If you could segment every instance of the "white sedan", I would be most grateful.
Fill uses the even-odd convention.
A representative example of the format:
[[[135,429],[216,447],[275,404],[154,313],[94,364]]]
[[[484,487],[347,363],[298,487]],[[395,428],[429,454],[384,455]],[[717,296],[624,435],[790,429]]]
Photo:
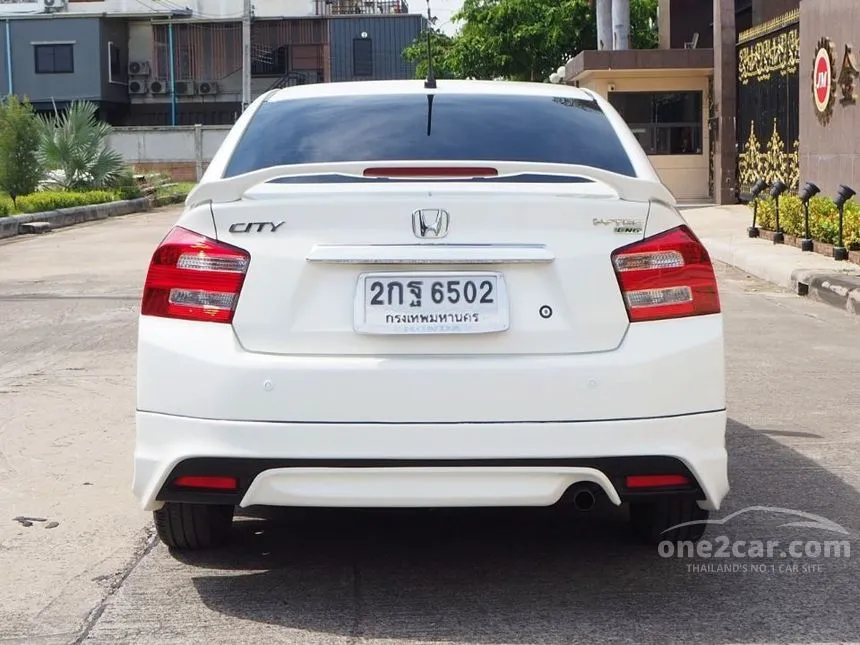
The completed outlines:
[[[475,507],[571,505],[585,511],[599,503],[629,506],[631,527],[645,542],[696,540],[728,492],[723,322],[715,274],[707,251],[688,227],[628,126],[602,97],[582,89],[543,84],[443,80],[430,90],[420,81],[319,84],[272,91],[256,100],[233,127],[177,221],[154,252],[145,282],[139,324],[137,423],[133,488],[144,509],[153,511],[159,538],[176,550],[214,547],[228,540],[236,506],[362,507]]]

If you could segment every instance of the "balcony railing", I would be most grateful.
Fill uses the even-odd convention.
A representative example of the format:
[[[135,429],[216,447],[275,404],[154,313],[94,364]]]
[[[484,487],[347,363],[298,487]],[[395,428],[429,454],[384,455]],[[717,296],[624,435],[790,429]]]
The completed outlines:
[[[316,0],[316,15],[371,15],[404,14],[410,13],[406,0]]]

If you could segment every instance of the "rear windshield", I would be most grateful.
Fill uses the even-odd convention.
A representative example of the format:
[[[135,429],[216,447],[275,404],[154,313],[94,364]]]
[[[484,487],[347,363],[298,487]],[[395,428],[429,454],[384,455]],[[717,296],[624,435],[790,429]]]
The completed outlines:
[[[432,113],[428,113],[428,97],[422,94],[344,96],[296,99],[268,102],[261,106],[246,129],[227,166],[225,176],[229,177],[268,167],[290,164],[400,160],[489,161],[537,162],[585,165],[635,177],[631,162],[607,117],[594,102],[563,97],[503,95],[437,94],[432,102]]]

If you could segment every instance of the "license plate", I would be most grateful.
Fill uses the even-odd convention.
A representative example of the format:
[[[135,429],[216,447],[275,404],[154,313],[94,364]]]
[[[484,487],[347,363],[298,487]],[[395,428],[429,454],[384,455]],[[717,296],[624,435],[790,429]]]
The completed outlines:
[[[506,286],[502,273],[493,272],[440,273],[367,273],[359,276],[355,301],[354,324],[356,332],[374,334],[472,334],[505,331],[509,326],[509,313]]]

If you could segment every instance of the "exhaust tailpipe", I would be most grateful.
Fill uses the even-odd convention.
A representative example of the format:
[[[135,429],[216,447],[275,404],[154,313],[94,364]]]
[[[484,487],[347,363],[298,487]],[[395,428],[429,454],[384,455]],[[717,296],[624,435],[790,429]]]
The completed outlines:
[[[596,504],[596,497],[591,487],[583,485],[579,487],[573,492],[572,501],[576,510],[585,512],[593,509]]]

